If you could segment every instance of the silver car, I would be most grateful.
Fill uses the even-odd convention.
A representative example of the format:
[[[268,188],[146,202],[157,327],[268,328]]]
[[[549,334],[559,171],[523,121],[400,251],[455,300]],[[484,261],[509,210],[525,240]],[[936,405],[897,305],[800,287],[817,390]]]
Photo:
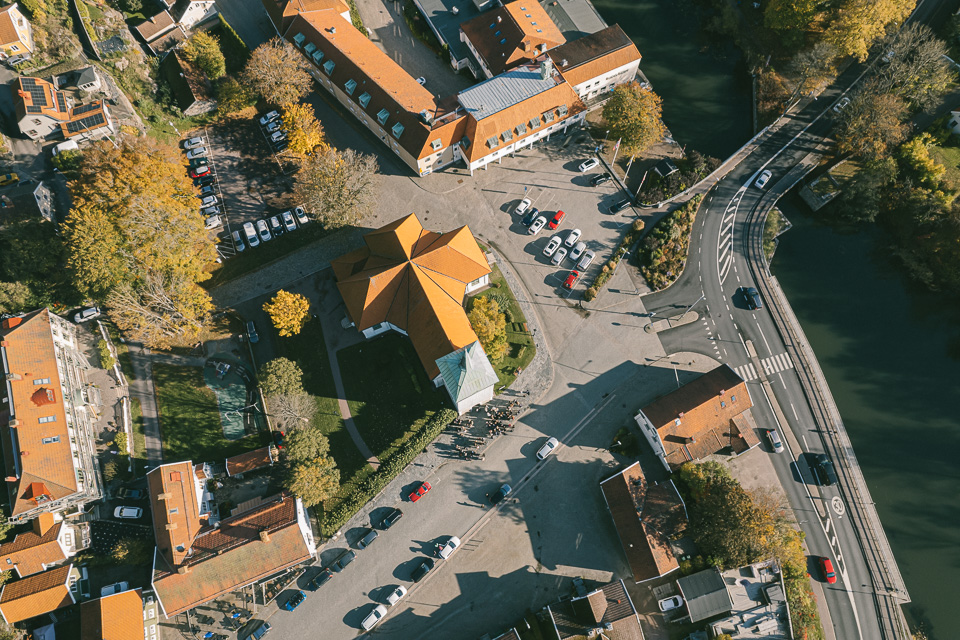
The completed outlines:
[[[298,223],[302,226],[308,223],[309,219],[306,214],[302,206],[297,206],[294,210],[294,214]]]
[[[238,252],[242,252],[247,248],[241,237],[240,231],[234,230],[232,233],[232,237],[236,251]]]
[[[273,239],[266,221],[262,219],[256,222],[256,226],[259,236],[262,241],[266,242]]]
[[[187,152],[186,157],[189,159],[194,159],[206,156],[207,152],[206,147],[199,147],[191,150]]]
[[[569,256],[573,261],[577,261],[581,256],[584,252],[586,248],[586,244],[583,242],[578,242],[571,250]]]
[[[574,246],[579,240],[582,234],[581,229],[572,229],[568,234],[564,244],[569,248]]]
[[[551,261],[553,265],[560,265],[567,256],[567,249],[562,247],[557,249],[552,258]]]
[[[595,257],[595,253],[592,251],[586,251],[581,258],[577,264],[577,269],[581,271],[585,271],[591,264]]]
[[[246,236],[247,242],[251,248],[258,246],[260,242],[254,224],[250,222],[245,222],[243,225],[244,235]]]
[[[284,211],[281,215],[282,222],[287,231],[294,231],[297,227],[295,222],[293,216],[289,210],[288,211]]]
[[[214,195],[204,196],[201,200],[201,207],[208,207],[212,206],[217,205],[218,201],[217,197]]]
[[[205,223],[205,228],[209,230],[222,226],[222,221],[220,215],[213,215],[206,218]]]
[[[183,142],[183,148],[187,150],[194,149],[203,145],[203,141],[202,137],[194,137],[189,139],[188,139]]]

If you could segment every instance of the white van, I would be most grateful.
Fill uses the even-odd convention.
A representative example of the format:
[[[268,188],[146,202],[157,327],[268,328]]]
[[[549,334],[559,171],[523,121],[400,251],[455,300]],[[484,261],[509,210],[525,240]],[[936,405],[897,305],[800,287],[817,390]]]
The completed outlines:
[[[53,156],[57,155],[63,151],[78,151],[79,147],[76,141],[71,140],[60,143],[54,146],[52,152]]]

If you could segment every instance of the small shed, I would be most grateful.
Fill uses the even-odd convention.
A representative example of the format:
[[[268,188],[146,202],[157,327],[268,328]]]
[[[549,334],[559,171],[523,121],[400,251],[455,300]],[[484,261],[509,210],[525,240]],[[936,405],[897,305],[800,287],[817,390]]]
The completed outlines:
[[[680,170],[678,168],[669,158],[663,159],[654,166],[654,171],[661,177],[666,177]]]
[[[716,568],[711,568],[676,580],[677,584],[686,602],[691,622],[695,623],[715,616],[727,614],[732,611],[733,604],[720,571]]]

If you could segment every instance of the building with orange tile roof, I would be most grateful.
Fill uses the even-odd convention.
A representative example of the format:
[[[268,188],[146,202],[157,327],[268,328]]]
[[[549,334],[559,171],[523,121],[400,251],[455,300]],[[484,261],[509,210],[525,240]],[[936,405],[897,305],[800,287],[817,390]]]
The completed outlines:
[[[300,500],[288,494],[280,494],[264,501],[248,510],[219,521],[214,526],[206,525],[192,538],[184,553],[171,563],[167,554],[161,553],[161,547],[169,547],[176,542],[163,540],[177,529],[156,529],[158,547],[154,557],[152,587],[166,619],[311,559],[316,553],[316,546],[305,508]]]
[[[428,375],[436,386],[445,386],[461,413],[464,405],[474,406],[492,397],[495,374],[490,382],[489,374],[492,370],[467,317],[463,304],[466,295],[488,284],[491,270],[469,228],[465,226],[444,234],[425,230],[415,215],[411,214],[364,235],[365,246],[330,262],[349,317],[367,339],[391,330],[408,335]]]
[[[593,637],[606,637],[610,640],[645,640],[637,611],[623,581],[617,580],[586,593],[578,594],[571,598],[566,598],[544,608],[545,622],[554,628],[552,636],[560,640],[580,640]],[[598,628],[602,633],[596,635]]]
[[[42,615],[73,604],[75,600],[69,587],[72,565],[67,565],[4,584],[0,593],[0,613],[7,624],[12,624]]]
[[[728,448],[738,455],[759,444],[755,423],[749,411],[753,405],[746,383],[729,366],[724,364],[646,405],[635,418],[643,434],[666,469],[671,470],[686,462],[700,459]]]
[[[274,463],[273,453],[270,446],[265,447],[234,456],[225,460],[225,464],[227,475],[231,477],[241,475],[245,473],[270,466]]]
[[[90,103],[74,106],[64,93],[56,89],[54,84],[44,79],[24,76],[16,79],[11,83],[13,88],[15,113],[20,131],[32,139],[43,139],[56,131],[63,139],[98,139],[113,133],[112,121],[106,104],[102,101],[94,101]]]
[[[549,50],[548,54],[565,81],[570,84],[581,99],[587,101],[611,92],[616,86],[633,81],[639,70],[641,55],[636,46],[619,26],[615,24],[595,33],[587,35]]]
[[[170,568],[178,566],[190,555],[192,543],[202,528],[211,518],[214,497],[206,490],[206,479],[198,475],[190,461],[160,465],[147,473],[147,486],[158,553]]]
[[[145,604],[141,588],[125,591],[82,603],[80,609],[80,640],[143,640],[149,637],[148,617],[145,613]]]
[[[351,22],[350,9],[345,0],[262,0],[262,3],[278,34],[281,35],[286,32],[293,20],[298,14],[324,10],[332,10],[347,21]]]
[[[522,63],[536,59],[548,50],[563,44],[566,40],[537,0],[515,0],[460,24],[460,38],[474,59],[469,63],[474,76],[489,79]]]
[[[7,474],[6,479],[11,505],[11,521],[20,522],[36,517],[42,513],[63,511],[100,498],[101,488],[87,405],[95,395],[85,379],[86,358],[78,349],[75,325],[51,313],[45,308],[25,315],[6,318],[0,322],[0,345],[6,388],[5,400],[0,406],[0,437]]]
[[[649,485],[640,467],[639,462],[635,462],[624,470],[602,481],[600,486],[636,583],[666,575],[678,569],[679,565],[669,540],[684,532],[688,516],[683,502],[671,479]]]
[[[31,23],[27,19],[20,10],[18,3],[13,3],[0,8],[0,56],[4,59],[17,55],[30,55],[35,48]]]
[[[0,571],[12,570],[21,578],[41,572],[72,557],[79,551],[88,547],[90,543],[89,525],[85,523],[77,523],[66,521],[58,514],[42,513],[32,521],[33,530],[19,534],[11,541],[0,545]]]

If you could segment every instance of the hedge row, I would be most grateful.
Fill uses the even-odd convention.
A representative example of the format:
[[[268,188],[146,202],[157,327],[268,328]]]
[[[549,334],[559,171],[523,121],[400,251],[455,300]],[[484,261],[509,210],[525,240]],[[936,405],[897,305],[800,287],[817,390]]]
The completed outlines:
[[[377,471],[360,482],[353,493],[343,498],[333,510],[322,515],[321,532],[326,537],[330,537],[363,507],[368,502],[378,494],[404,469],[438,437],[452,420],[457,416],[452,409],[441,409],[428,419],[424,427],[400,446],[395,453],[382,463]]]
[[[691,232],[702,197],[697,195],[681,207],[675,210],[659,221],[644,240],[637,254],[638,263],[641,273],[654,291],[662,290],[674,282],[682,273],[687,259]]]
[[[605,264],[595,278],[593,284],[584,292],[584,300],[589,301],[593,300],[598,294],[601,289],[612,276],[620,259],[625,255],[629,248],[641,236],[644,226],[643,220],[637,219],[632,223],[631,230],[622,239],[609,262]]]

